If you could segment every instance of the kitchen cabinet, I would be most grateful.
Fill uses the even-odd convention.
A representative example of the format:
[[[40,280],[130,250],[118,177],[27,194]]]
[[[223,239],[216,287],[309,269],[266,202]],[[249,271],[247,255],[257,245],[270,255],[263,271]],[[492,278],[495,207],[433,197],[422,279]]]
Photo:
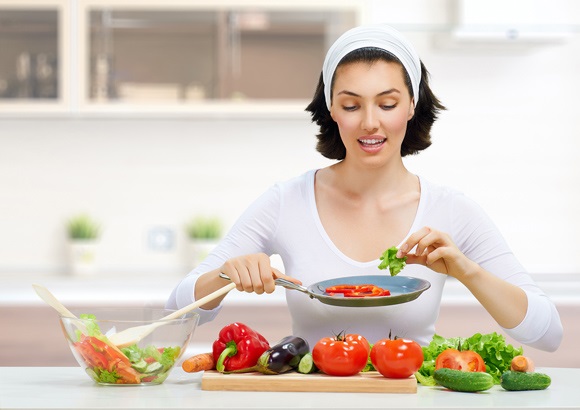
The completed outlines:
[[[0,0],[0,62],[0,112],[26,114],[37,112],[38,100],[44,101],[43,109],[50,108],[71,114],[200,113],[246,113],[253,110],[265,112],[293,111],[302,112],[316,84],[327,48],[342,32],[361,23],[361,5],[345,1],[281,1],[273,2],[251,1],[199,1],[171,0],[163,2],[140,1],[78,0],[21,1],[17,3]],[[50,77],[50,83],[41,76]]]
[[[21,111],[42,112],[58,111],[65,109],[68,99],[68,82],[69,54],[66,50],[65,40],[69,33],[69,10],[68,1],[59,0],[47,1],[23,1],[19,2],[0,0],[0,107],[3,112]]]
[[[162,2],[145,0],[0,0],[0,116],[22,116],[58,112],[68,116],[94,116],[193,115],[231,117],[304,115],[304,107],[312,95],[327,48],[343,31],[360,24],[385,22],[411,35],[419,48],[423,45],[473,51],[475,46],[493,47],[552,45],[566,41],[579,30],[578,5],[568,0],[557,0],[558,7],[550,7],[546,0],[522,7],[527,13],[507,13],[522,4],[522,0],[496,1],[483,7],[487,12],[483,15],[475,2],[442,0],[431,2],[417,0],[393,7],[392,2],[333,0],[278,0],[274,2],[259,0],[169,0]],[[498,24],[510,28],[498,30]],[[531,17],[522,21],[522,15]]]
[[[452,33],[456,39],[465,41],[506,43],[536,45],[547,44],[556,44],[562,42],[571,36],[571,29],[573,24],[577,23],[572,3],[568,0],[536,0],[532,2],[525,0],[488,0],[484,2],[478,2],[467,0],[457,0],[456,26]]]

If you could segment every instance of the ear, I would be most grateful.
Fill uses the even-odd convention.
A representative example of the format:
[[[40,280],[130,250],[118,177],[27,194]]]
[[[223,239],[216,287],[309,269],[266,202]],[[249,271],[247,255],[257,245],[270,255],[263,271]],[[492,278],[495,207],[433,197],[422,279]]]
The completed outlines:
[[[408,117],[408,121],[412,119],[414,115],[415,111],[415,106],[413,98],[409,107]]]
[[[334,118],[334,107],[335,106],[331,105],[329,112],[332,119],[336,122],[336,120]]]

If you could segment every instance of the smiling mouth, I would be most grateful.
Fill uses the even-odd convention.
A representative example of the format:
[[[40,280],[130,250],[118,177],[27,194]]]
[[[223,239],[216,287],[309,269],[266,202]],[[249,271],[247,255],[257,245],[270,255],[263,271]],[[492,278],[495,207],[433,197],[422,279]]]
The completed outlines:
[[[378,146],[382,144],[386,141],[386,138],[379,139],[375,138],[367,138],[363,139],[358,139],[358,141],[361,145],[366,146],[370,146],[368,147],[374,146]]]

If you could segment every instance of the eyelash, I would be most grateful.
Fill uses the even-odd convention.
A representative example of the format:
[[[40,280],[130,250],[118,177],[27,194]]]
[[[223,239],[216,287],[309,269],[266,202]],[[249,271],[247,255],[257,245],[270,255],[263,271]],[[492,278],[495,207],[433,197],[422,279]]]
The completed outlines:
[[[393,104],[395,105],[381,105],[380,108],[386,111],[394,109],[397,105],[398,104]],[[357,106],[343,106],[343,109],[346,111],[350,112],[354,111],[359,107]]]

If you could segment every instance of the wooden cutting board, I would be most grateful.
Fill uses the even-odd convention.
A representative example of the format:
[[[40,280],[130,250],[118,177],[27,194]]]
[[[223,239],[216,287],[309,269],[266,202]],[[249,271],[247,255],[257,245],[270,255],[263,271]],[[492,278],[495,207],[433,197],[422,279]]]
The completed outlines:
[[[322,373],[308,374],[302,374],[295,372],[291,372],[278,375],[266,375],[258,373],[223,374],[216,371],[205,371],[202,377],[201,390],[224,391],[268,391],[291,392],[354,392],[377,393],[417,393],[417,382],[414,376],[406,379],[387,379],[377,372],[367,372],[352,376],[344,377],[330,376]]]

